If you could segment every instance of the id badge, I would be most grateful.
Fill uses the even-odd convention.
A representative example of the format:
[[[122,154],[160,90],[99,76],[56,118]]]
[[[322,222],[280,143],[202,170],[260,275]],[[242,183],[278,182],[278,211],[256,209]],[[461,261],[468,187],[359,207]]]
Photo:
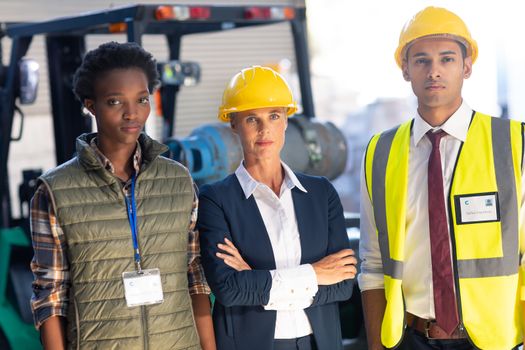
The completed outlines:
[[[497,192],[491,192],[485,193],[463,195],[459,195],[455,196],[457,224],[468,224],[488,222],[495,222],[500,221],[498,194]]]
[[[160,271],[157,267],[153,269],[144,270],[140,273],[135,271],[129,272],[125,272],[122,274],[124,286],[126,302],[128,307],[133,307],[143,305],[148,305],[162,303],[164,299],[163,298],[162,284],[161,282]]]

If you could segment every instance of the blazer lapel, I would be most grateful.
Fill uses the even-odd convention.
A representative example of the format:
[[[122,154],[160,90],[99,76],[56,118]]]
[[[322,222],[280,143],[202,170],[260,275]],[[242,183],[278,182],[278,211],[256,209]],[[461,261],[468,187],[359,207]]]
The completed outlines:
[[[310,221],[314,217],[309,199],[309,194],[301,191],[296,186],[292,190],[292,195],[295,213],[300,237],[301,249],[301,264],[305,264],[305,257],[312,257],[315,253],[314,248],[315,240],[315,225]]]
[[[238,218],[241,225],[239,234],[239,238],[242,237],[242,242],[233,242],[241,245],[236,247],[247,257],[247,262],[252,265],[256,269],[276,269],[275,259],[269,236],[253,194],[248,198],[246,198],[237,177],[233,174],[238,187],[238,195],[242,196],[241,205],[243,206],[241,210],[243,213],[242,218]]]
[[[247,211],[255,214],[252,216],[253,222],[250,223],[252,233],[254,238],[252,244],[254,245],[254,249],[253,253],[255,253],[259,261],[266,261],[267,264],[271,264],[272,265],[267,267],[270,269],[275,269],[276,267],[274,254],[270,239],[263,220],[258,207],[255,200],[253,195],[247,199]],[[271,259],[267,259],[270,255]]]

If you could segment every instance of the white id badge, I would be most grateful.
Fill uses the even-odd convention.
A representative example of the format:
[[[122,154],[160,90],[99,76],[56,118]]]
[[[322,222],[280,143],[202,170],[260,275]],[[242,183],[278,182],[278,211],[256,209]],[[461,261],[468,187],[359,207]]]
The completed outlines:
[[[456,208],[457,223],[460,224],[479,223],[500,221],[498,196],[497,192],[492,192],[490,193],[486,193],[463,195],[455,196]]]
[[[143,305],[157,304],[163,302],[163,294],[160,273],[160,269],[157,268],[144,270],[140,273],[135,271],[129,272],[125,272],[122,274],[124,286],[126,302],[128,307],[133,307]]]

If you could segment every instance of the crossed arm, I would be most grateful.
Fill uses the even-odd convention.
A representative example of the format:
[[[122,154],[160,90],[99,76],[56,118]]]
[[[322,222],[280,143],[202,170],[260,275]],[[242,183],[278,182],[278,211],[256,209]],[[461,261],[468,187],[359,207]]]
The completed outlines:
[[[357,261],[355,257],[352,249],[342,249],[336,253],[331,254],[312,264],[317,280],[318,285],[330,285],[338,283],[345,280],[355,278],[356,272],[356,266]],[[231,241],[226,238],[224,243],[219,243],[218,247],[222,252],[217,252],[216,255],[225,262],[224,263],[237,271],[251,270],[251,268],[244,260],[237,249]]]
[[[273,286],[272,276],[269,270],[253,270],[232,243],[230,232],[230,225],[223,210],[220,198],[210,186],[202,189],[200,198],[199,219],[199,230],[201,234],[201,251],[203,259],[203,263],[208,281],[218,300],[225,306],[244,305],[267,305],[270,298],[270,291]],[[313,299],[312,306],[348,299],[352,291],[352,280],[355,276],[357,261],[352,250],[344,248],[348,246],[341,204],[334,188],[329,186],[329,198],[332,209],[329,214],[329,243],[328,252],[332,253],[311,264],[319,288]]]

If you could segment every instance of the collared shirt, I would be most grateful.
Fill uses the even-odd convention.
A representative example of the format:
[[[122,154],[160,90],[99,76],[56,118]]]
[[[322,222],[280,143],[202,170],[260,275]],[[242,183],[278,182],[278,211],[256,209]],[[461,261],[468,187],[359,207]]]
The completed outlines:
[[[31,202],[31,232],[34,251],[34,255],[31,266],[35,279],[33,283],[33,295],[31,301],[35,324],[38,329],[46,319],[52,316],[60,316],[67,317],[67,312],[69,301],[68,291],[71,285],[67,255],[67,246],[62,229],[56,218],[56,212],[47,189],[44,185],[40,185],[37,190]],[[198,198],[195,190],[191,216],[188,229],[188,275],[189,291],[191,295],[198,294],[210,294],[210,290],[206,282],[200,260],[200,248],[198,232],[195,228],[197,218]],[[90,144],[104,168],[114,174],[114,168],[110,161],[99,149],[94,138]],[[133,156],[133,165],[135,172],[139,173],[142,156],[140,144],[137,142],[136,150]],[[131,179],[122,182],[124,195],[129,198],[130,192]]]
[[[435,131],[442,129],[447,133],[440,142],[440,150],[443,173],[444,196],[446,208],[448,208],[447,198],[460,145],[466,138],[473,111],[464,101],[459,109],[441,126],[434,128],[427,123],[416,113],[412,130],[409,152],[406,234],[405,245],[405,257],[402,283],[407,312],[426,319],[435,319],[432,275],[428,210],[428,189],[427,184],[428,162],[432,146],[426,134],[430,130]],[[372,207],[366,187],[365,177],[361,175],[361,238],[360,242],[361,274],[357,277],[361,291],[384,288],[382,265]],[[525,192],[522,192],[522,205],[519,215],[522,222],[525,218],[525,207],[523,203]]]
[[[301,337],[312,333],[312,328],[305,314],[304,309],[310,306],[318,289],[316,276],[312,266],[308,264],[300,265],[301,255],[300,234],[298,229],[291,190],[296,187],[303,192],[307,192],[290,168],[286,164],[281,163],[284,170],[284,179],[278,196],[266,185],[253,179],[241,162],[235,173],[238,179],[246,198],[253,195],[262,218],[271,243],[277,269],[270,271],[272,278],[272,285],[268,304],[264,306],[266,310],[277,310],[275,332],[274,339],[287,339]]]

